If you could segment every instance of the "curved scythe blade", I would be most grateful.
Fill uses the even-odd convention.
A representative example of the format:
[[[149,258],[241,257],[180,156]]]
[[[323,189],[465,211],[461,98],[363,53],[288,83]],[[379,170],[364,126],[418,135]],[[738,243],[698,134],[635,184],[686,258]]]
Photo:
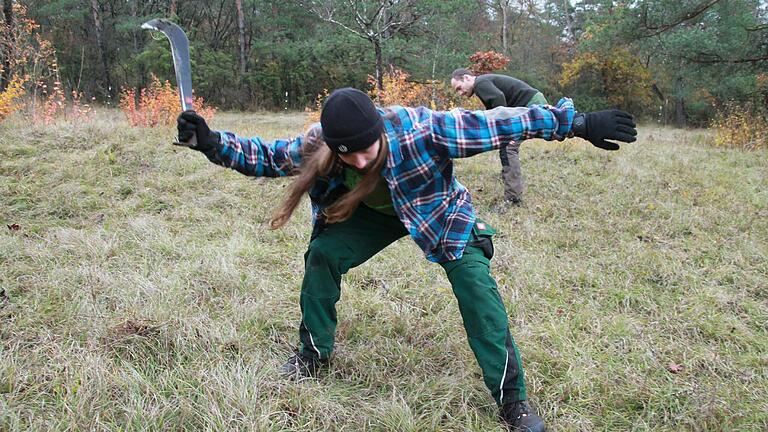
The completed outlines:
[[[179,26],[172,22],[164,19],[153,19],[142,24],[141,28],[159,31],[163,33],[170,41],[177,84],[179,89],[181,103],[183,110],[194,110],[193,103],[191,71],[189,48],[189,42],[185,33]]]

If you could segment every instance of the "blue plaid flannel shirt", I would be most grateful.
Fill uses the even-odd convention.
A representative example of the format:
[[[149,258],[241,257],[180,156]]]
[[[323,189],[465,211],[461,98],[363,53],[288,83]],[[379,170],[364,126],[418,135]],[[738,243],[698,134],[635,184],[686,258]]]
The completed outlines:
[[[469,157],[479,153],[497,149],[504,143],[534,138],[549,140],[562,140],[568,136],[575,111],[571,100],[565,97],[555,106],[544,105],[521,108],[498,107],[487,111],[472,111],[457,109],[449,111],[434,111],[424,107],[411,108],[394,106],[379,110],[383,117],[390,150],[388,159],[381,173],[388,185],[396,213],[414,240],[431,262],[444,262],[460,259],[468,240],[476,217],[469,191],[453,177],[453,158]],[[279,177],[293,175],[300,166],[303,155],[322,143],[319,125],[315,125],[305,134],[289,139],[281,139],[267,142],[258,137],[243,138],[229,132],[219,132],[222,144],[216,151],[206,154],[211,161],[249,176]],[[312,203],[314,225],[324,224],[322,211],[345,191],[341,165],[326,177],[319,178],[309,193]]]

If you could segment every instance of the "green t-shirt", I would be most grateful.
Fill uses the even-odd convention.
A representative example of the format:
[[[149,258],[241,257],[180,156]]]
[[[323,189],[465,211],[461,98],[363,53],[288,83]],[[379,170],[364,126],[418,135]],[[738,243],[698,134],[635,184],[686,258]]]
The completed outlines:
[[[391,215],[396,215],[388,187],[383,177],[380,177],[373,191],[363,199],[363,203],[372,209],[384,214]],[[354,169],[350,168],[344,168],[344,184],[350,191],[362,180],[362,176]]]

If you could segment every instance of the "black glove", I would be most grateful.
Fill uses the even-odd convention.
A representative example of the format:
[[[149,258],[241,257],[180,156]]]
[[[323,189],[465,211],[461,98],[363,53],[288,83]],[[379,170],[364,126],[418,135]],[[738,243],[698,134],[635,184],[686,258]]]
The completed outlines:
[[[204,152],[214,149],[220,146],[220,141],[219,134],[211,131],[208,126],[204,118],[193,111],[189,110],[181,113],[177,119],[178,140],[183,143],[189,141],[192,137],[196,135],[197,142],[195,146],[190,146],[192,149]]]
[[[576,113],[573,122],[572,131],[575,136],[583,138],[589,141],[595,146],[607,150],[617,150],[621,147],[614,142],[606,141],[608,139],[624,142],[635,142],[637,133],[636,127],[631,114],[617,109],[599,111],[584,113]]]

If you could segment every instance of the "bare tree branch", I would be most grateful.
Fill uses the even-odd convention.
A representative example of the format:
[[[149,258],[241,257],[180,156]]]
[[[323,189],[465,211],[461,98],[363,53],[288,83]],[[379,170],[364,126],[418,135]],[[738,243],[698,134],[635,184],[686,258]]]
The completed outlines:
[[[766,61],[768,61],[768,54],[761,57],[733,59],[725,59],[716,54],[706,53],[700,53],[694,57],[680,56],[691,62],[701,64],[732,64],[755,63]]]
[[[748,27],[744,29],[748,32],[752,32],[768,30],[768,24],[764,24],[753,27]]]
[[[406,35],[423,17],[418,8],[418,0],[379,0],[370,4],[374,5],[370,10],[368,2],[357,0],[306,0],[301,4],[324,21],[331,23],[351,33],[369,41],[373,46],[376,59],[376,77],[379,89],[383,87],[382,74],[382,42],[393,38],[398,35]]]
[[[364,39],[369,40],[369,35],[363,33],[353,28],[348,26],[342,22],[337,20],[334,18],[335,10],[330,4],[321,4],[317,1],[305,2],[304,6],[321,19],[338,26]]]
[[[660,25],[650,25],[648,21],[648,11],[647,7],[643,7],[642,23],[645,30],[651,30],[650,33],[639,35],[638,38],[645,38],[659,35],[683,23],[691,20],[697,17],[710,8],[722,0],[707,0],[671,22]]]

